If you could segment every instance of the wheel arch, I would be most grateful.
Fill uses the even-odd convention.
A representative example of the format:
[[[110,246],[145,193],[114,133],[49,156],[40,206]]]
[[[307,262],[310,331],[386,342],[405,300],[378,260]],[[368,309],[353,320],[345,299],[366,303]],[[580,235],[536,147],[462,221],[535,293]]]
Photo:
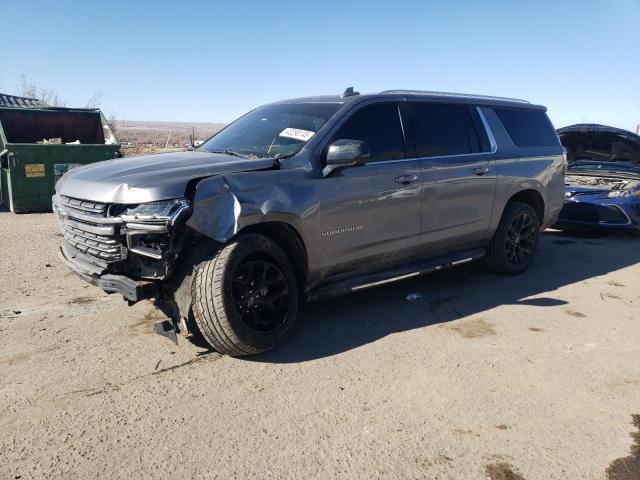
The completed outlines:
[[[307,251],[302,237],[295,227],[288,223],[276,220],[271,220],[249,225],[241,229],[233,238],[252,233],[261,234],[269,238],[279,245],[284,251],[291,262],[300,286],[304,285],[308,275],[309,266]]]
[[[287,222],[272,220],[257,223],[245,226],[233,236],[223,243],[210,238],[196,231],[192,232],[193,242],[177,267],[176,271],[166,284],[167,289],[163,298],[156,301],[156,305],[168,315],[176,320],[188,320],[192,307],[192,282],[198,266],[212,254],[229,242],[238,237],[252,233],[264,235],[272,240],[282,248],[290,261],[294,270],[300,291],[304,291],[304,287],[308,274],[308,255],[302,237],[296,228]]]
[[[517,202],[528,204],[535,210],[541,224],[544,224],[545,206],[544,199],[540,192],[534,189],[524,189],[526,190],[521,190],[511,196],[506,203]]]

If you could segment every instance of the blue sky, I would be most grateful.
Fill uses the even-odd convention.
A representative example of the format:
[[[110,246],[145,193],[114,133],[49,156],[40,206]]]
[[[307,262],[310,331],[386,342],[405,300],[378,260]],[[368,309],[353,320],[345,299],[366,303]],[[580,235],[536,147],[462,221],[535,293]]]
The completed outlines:
[[[22,73],[41,87],[57,90],[70,106],[82,106],[97,89],[103,93],[101,104],[104,111],[129,120],[160,120],[228,122],[256,105],[280,99],[315,94],[341,93],[348,85],[366,93],[395,87],[513,96],[544,104],[557,127],[584,121],[602,123],[633,130],[640,121],[640,0],[524,1],[336,1],[160,1],[66,1],[0,0],[0,92],[12,93],[18,90]]]

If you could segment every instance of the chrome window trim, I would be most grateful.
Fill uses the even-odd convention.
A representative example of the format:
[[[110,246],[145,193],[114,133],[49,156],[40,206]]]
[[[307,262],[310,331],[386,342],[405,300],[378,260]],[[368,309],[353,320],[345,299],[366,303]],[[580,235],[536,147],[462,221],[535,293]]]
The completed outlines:
[[[489,140],[491,150],[488,152],[479,152],[482,153],[488,153],[492,154],[497,152],[497,143],[494,136],[492,131],[484,114],[481,108],[477,106],[475,106],[476,111],[478,114],[486,133]]]
[[[444,155],[438,156],[434,156],[418,157],[419,160],[446,159],[456,158],[471,157],[475,157],[487,155],[491,155],[495,153],[493,150],[488,152],[481,152],[464,154]],[[521,158],[520,156],[516,158]]]
[[[475,152],[464,154],[442,155],[438,156],[418,157],[376,161],[372,162],[368,162],[361,166],[367,166],[381,164],[396,163],[410,161],[415,161],[431,159],[451,159],[475,156],[494,155],[497,151],[497,143],[490,127],[481,107],[477,106],[473,106],[476,110],[489,141],[490,147],[490,151],[484,152]],[[398,104],[398,113],[406,150],[406,137],[399,102],[395,102]],[[331,134],[334,134],[348,119],[354,113],[360,108],[356,107],[353,112],[348,112],[348,116],[344,120]],[[369,101],[371,102],[363,102],[363,108],[372,104],[386,102]]]
[[[492,131],[484,114],[481,108],[482,107],[474,106],[483,126],[490,144],[490,151],[482,152],[475,152],[464,154],[441,155],[437,156],[431,156],[417,157],[418,160],[447,159],[463,158],[465,157],[491,155],[497,153],[497,143]]]
[[[381,164],[397,163],[404,162],[410,162],[418,160],[417,156],[412,158],[407,158],[388,160],[384,160],[378,161],[368,162],[361,166],[362,167],[373,166]]]
[[[489,141],[491,150],[486,152],[475,152],[464,154],[443,155],[437,156],[420,157],[399,159],[395,160],[384,160],[365,164],[364,166],[385,163],[395,163],[403,161],[410,161],[432,159],[438,159],[461,158],[473,156],[490,155],[497,153],[497,143],[484,114],[482,111],[481,107],[473,106],[478,114]],[[402,121],[402,116],[400,115],[401,126],[404,128]]]
[[[398,116],[399,121],[403,138],[403,145],[405,154],[405,158],[406,158],[407,148],[407,137],[403,120],[400,102],[397,102],[396,104]]]

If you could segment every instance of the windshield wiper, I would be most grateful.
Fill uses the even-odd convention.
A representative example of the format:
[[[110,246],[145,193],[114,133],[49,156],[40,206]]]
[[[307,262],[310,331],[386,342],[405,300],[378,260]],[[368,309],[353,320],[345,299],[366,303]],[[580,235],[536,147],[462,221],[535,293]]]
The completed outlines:
[[[243,154],[237,151],[227,148],[226,149],[216,150],[211,150],[210,153],[223,153],[232,156],[248,159],[255,159],[259,158],[256,155],[252,154]]]

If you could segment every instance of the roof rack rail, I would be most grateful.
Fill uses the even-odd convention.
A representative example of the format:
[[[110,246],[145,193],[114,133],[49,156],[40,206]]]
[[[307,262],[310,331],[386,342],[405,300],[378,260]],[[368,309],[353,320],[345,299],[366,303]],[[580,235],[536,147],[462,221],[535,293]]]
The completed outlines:
[[[379,93],[382,94],[395,94],[418,95],[424,95],[448,97],[455,97],[475,99],[506,101],[530,104],[529,101],[522,99],[485,95],[469,94],[446,92],[427,91],[415,90],[391,89],[393,90],[386,90]]]

